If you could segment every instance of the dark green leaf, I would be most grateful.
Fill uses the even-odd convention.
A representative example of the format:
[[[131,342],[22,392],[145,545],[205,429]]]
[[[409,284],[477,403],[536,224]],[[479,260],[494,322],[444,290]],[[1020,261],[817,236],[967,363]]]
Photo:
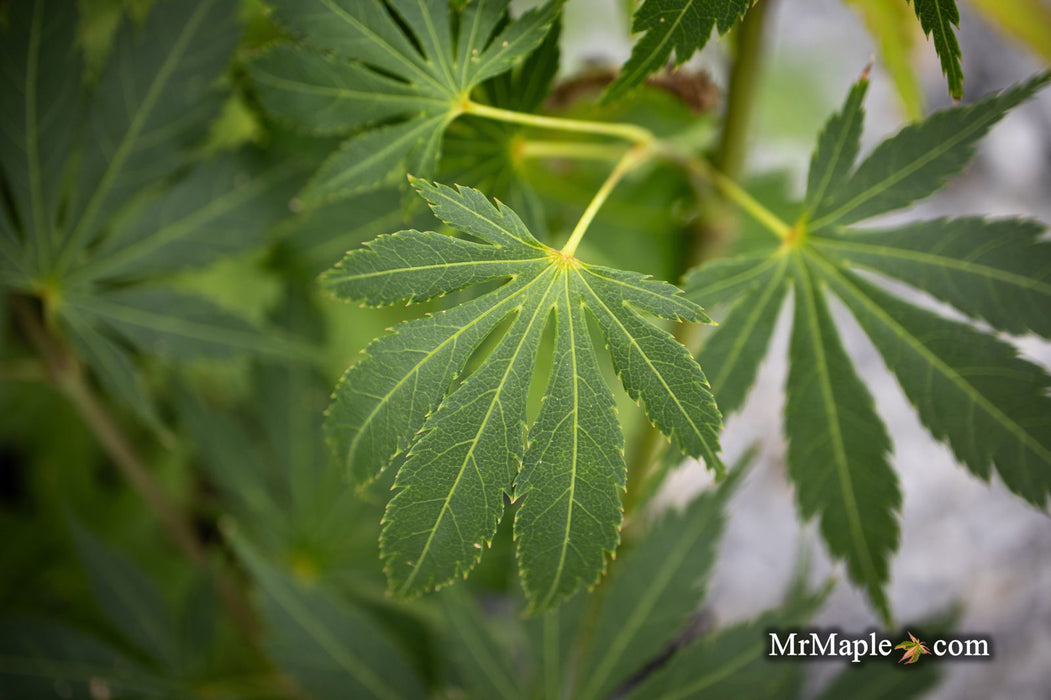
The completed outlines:
[[[673,655],[669,662],[644,680],[627,695],[627,700],[721,700],[725,698],[782,698],[795,696],[799,668],[795,663],[769,659],[769,629],[795,628],[808,621],[824,599],[824,594],[812,594],[789,602],[781,609],[770,611],[751,621],[734,626],[698,640]]]
[[[296,581],[267,562],[242,537],[229,533],[237,552],[259,587],[261,608],[268,632],[266,646],[276,664],[293,678],[295,682],[317,700],[341,699],[353,697],[399,700],[427,697],[424,689],[401,650],[388,640],[384,631],[359,611],[319,587],[310,587]]]
[[[704,581],[714,561],[716,546],[722,531],[725,505],[735,486],[742,470],[739,464],[719,488],[699,496],[681,513],[669,513],[654,528],[642,545],[620,560],[602,594],[601,608],[595,626],[593,647],[585,659],[576,698],[605,698],[667,646],[682,629],[704,595]]]
[[[91,100],[82,140],[77,193],[69,216],[69,245],[76,251],[90,243],[116,209],[142,188],[166,176],[183,162],[185,149],[204,136],[204,127],[219,110],[222,96],[212,84],[228,64],[239,33],[235,18],[237,3],[230,0],[201,0],[197,2],[168,1],[155,3],[141,28],[126,22],[116,36],[111,58]]]
[[[825,263],[819,269],[830,285],[849,307],[897,377],[907,397],[916,408],[922,422],[936,438],[947,441],[958,458],[977,475],[987,479],[991,463],[1011,490],[1041,508],[1046,507],[1051,489],[1051,401],[1047,394],[1051,379],[1040,367],[1017,357],[1017,350],[994,337],[908,304],[849,273]]]
[[[787,257],[782,255],[776,266],[763,268],[764,273],[749,290],[741,296],[720,326],[706,341],[697,359],[699,364],[714,369],[710,379],[713,393],[719,397],[719,406],[724,415],[734,412],[742,406],[755,379],[761,361],[765,355],[788,289],[786,278]]]
[[[871,396],[860,380],[842,346],[821,287],[808,263],[798,258],[793,261],[795,281],[795,313],[785,411],[785,428],[789,439],[788,468],[796,487],[800,509],[805,517],[820,516],[821,531],[834,556],[845,559],[853,580],[864,585],[871,601],[886,620],[890,615],[883,587],[889,576],[888,560],[900,541],[896,516],[902,502],[897,479],[888,461],[891,445],[882,423],[876,414]]]
[[[24,242],[29,252],[28,257],[35,265],[45,264],[54,250],[61,178],[69,157],[75,131],[69,127],[69,117],[78,113],[80,107],[82,67],[79,48],[75,40],[77,13],[75,4],[61,0],[24,1],[8,5],[7,23],[0,39],[0,90],[5,96],[0,105],[0,174],[9,187],[22,225]],[[13,228],[4,234],[14,236]]]
[[[55,624],[24,621],[5,623],[0,629],[0,673],[5,696],[28,700],[40,700],[61,697],[71,700],[95,700],[101,696],[115,699],[154,698],[169,698],[181,695],[189,691],[156,677],[104,642]]]
[[[300,173],[286,162],[269,162],[259,153],[242,153],[218,157],[193,169],[176,185],[144,204],[141,214],[123,222],[92,252],[92,258],[77,273],[78,278],[105,279],[141,278],[164,272],[207,264],[220,257],[261,245],[268,225],[288,212],[288,201],[300,180]]]
[[[157,661],[170,663],[176,658],[176,645],[173,623],[169,612],[155,586],[135,567],[126,559],[106,547],[82,527],[74,526],[73,532],[78,551],[90,578],[93,594],[115,630],[141,650],[148,653]]]
[[[830,118],[818,138],[818,143],[810,164],[805,201],[807,216],[822,206],[829,192],[834,191],[852,170],[858,155],[864,117],[863,101],[869,84],[867,79],[862,79],[852,88],[841,111]]]
[[[894,136],[882,142],[857,168],[849,178],[844,178],[828,192],[823,203],[816,210],[810,224],[812,230],[835,224],[847,224],[900,208],[926,197],[940,188],[948,178],[960,172],[973,156],[977,141],[1012,108],[1030,97],[1051,79],[1051,75],[1043,74],[1020,85],[971,105],[939,112],[922,122],[907,126]]]
[[[64,300],[62,311],[64,315],[82,314],[103,324],[146,352],[182,359],[204,356],[225,357],[240,353],[252,353],[283,357],[302,357],[304,352],[290,342],[263,332],[242,318],[215,305],[206,299],[163,288],[133,288],[73,296]]]
[[[381,0],[281,0],[276,3],[278,18],[304,37],[307,46],[279,46],[256,60],[250,68],[264,105],[279,117],[303,128],[326,133],[365,129],[348,139],[322,167],[304,191],[304,201],[313,204],[389,185],[407,171],[430,176],[436,169],[442,135],[475,87],[521,62],[543,41],[556,17],[562,1],[552,0],[498,29],[509,0],[477,0],[453,18],[446,1],[392,0],[390,9]]]
[[[950,94],[957,99],[963,98],[963,84],[964,78],[961,63],[961,50],[953,28],[959,28],[960,16],[955,0],[911,0],[925,34],[932,38],[941,62],[942,70],[947,79]]]
[[[1032,331],[1044,337],[1051,337],[1051,243],[1040,240],[1045,226],[1034,221],[1010,220],[988,221],[976,217],[918,222],[889,230],[857,230],[838,236],[825,235],[814,239],[814,246],[851,266],[859,266],[893,277],[925,291],[969,315],[986,321],[996,328],[1018,334]]]
[[[631,56],[605,94],[603,100],[612,101],[621,97],[632,88],[640,84],[646,76],[664,67],[674,49],[676,64],[681,64],[705,46],[714,28],[722,35],[744,16],[753,0],[646,0],[635,13],[632,26],[633,33],[646,32],[635,44]]]
[[[519,671],[512,662],[510,651],[493,633],[487,620],[473,601],[455,588],[443,593],[441,597],[443,605],[446,646],[472,697],[492,699],[515,700],[526,697]]]

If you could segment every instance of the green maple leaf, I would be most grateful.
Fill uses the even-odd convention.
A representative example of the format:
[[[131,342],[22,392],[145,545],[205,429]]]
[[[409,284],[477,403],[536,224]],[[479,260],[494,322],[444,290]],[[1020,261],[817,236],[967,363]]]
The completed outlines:
[[[979,138],[1009,110],[1048,82],[1046,75],[971,105],[941,112],[888,138],[857,166],[867,80],[859,82],[819,136],[798,221],[781,240],[773,236],[743,253],[704,266],[687,274],[687,293],[708,303],[735,302],[699,355],[699,362],[712,369],[711,383],[725,413],[741,407],[769,344],[776,320],[790,290],[794,297],[794,317],[789,356],[785,426],[789,440],[788,467],[803,515],[820,517],[821,530],[834,556],[845,559],[851,578],[864,587],[876,608],[889,617],[884,591],[889,558],[898,545],[900,493],[889,459],[891,442],[869,394],[844,349],[827,301],[833,295],[849,310],[877,348],[926,427],[976,475],[987,480],[993,467],[1010,490],[1042,508],[1051,493],[1051,377],[994,335],[915,305],[855,272],[860,269],[896,278],[1002,331],[1051,335],[1051,245],[1040,239],[1043,226],[1024,220],[945,219],[908,224],[892,230],[850,228],[854,222],[901,208],[927,196],[967,165]]]
[[[959,27],[960,15],[955,0],[911,0],[924,33],[932,38],[944,73],[947,80],[950,94],[957,99],[961,99],[963,95],[963,83],[964,79],[961,63],[961,50],[953,28]]]
[[[421,301],[488,280],[507,280],[502,286],[478,298],[429,317],[404,323],[366,348],[365,357],[341,379],[325,422],[328,437],[356,483],[368,482],[398,454],[405,454],[394,484],[397,492],[386,509],[381,546],[392,591],[404,595],[438,587],[469,571],[495,533],[507,493],[524,501],[516,516],[515,528],[522,579],[534,610],[543,609],[598,579],[618,539],[625,474],[622,438],[611,393],[602,378],[586,317],[589,313],[603,334],[615,368],[629,394],[643,404],[651,420],[684,452],[720,471],[718,436],[721,419],[700,366],[670,334],[642,319],[640,311],[664,318],[708,322],[704,312],[672,286],[638,274],[589,265],[538,243],[513,211],[470,188],[454,188],[411,180],[439,218],[472,240],[431,232],[407,231],[380,237],[348,255],[321,279],[324,287],[338,297],[373,304]],[[538,417],[526,433],[526,399],[543,330],[551,322],[555,329],[553,367]],[[491,352],[461,385],[450,389],[474,351],[504,321],[510,323]]]
[[[0,111],[0,178],[12,195],[0,201],[0,284],[18,292],[43,297],[76,350],[112,392],[154,424],[157,418],[131,355],[134,350],[183,358],[253,351],[288,357],[295,349],[209,301],[151,281],[154,277],[205,265],[220,257],[261,244],[268,224],[283,214],[300,174],[257,153],[228,153],[195,163],[189,156],[221,108],[224,95],[214,84],[227,67],[239,36],[234,0],[157,1],[140,27],[126,21],[115,33],[109,59],[91,91],[82,86],[83,65],[76,37],[77,3],[36,0],[13,4],[0,41],[0,88],[5,96]],[[191,165],[184,178],[172,177]]]
[[[674,49],[676,66],[684,62],[705,46],[713,30],[717,29],[720,34],[725,34],[744,16],[755,0],[646,0],[638,9],[633,17],[632,32],[644,33],[634,46],[630,57],[621,70],[617,78],[608,88],[603,99],[609,101],[620,98],[632,88],[642,83],[646,76],[664,67]]]
[[[474,88],[520,63],[542,42],[557,16],[562,0],[554,0],[510,22],[505,22],[509,0],[475,0],[454,14],[446,0],[277,0],[274,4],[278,20],[303,37],[305,45],[279,44],[253,62],[249,69],[264,107],[278,118],[300,128],[319,133],[353,133],[321,167],[301,195],[308,205],[389,185],[408,170],[427,176],[436,170],[443,134],[451,122],[462,112],[464,102]]]
[[[904,652],[902,657],[898,663],[914,664],[922,655],[931,653],[924,643],[918,640],[911,632],[909,634],[910,640],[901,643],[893,648],[903,650]]]

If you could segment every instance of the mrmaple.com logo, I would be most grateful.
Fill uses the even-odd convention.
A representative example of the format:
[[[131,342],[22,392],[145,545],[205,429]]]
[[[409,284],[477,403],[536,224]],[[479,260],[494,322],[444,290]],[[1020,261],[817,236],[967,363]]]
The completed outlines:
[[[914,664],[925,655],[955,658],[980,658],[992,656],[992,645],[989,639],[977,637],[963,638],[938,638],[927,644],[908,631],[907,637],[897,643],[888,637],[873,631],[863,636],[848,636],[836,630],[812,630],[808,631],[769,631],[769,657],[833,658],[849,659],[853,663],[859,663],[865,659],[888,657],[899,651],[901,655],[899,663]]]

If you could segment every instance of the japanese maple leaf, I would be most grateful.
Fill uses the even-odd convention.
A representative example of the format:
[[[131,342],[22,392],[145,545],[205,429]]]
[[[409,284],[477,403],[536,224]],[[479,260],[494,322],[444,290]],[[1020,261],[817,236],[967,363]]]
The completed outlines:
[[[909,632],[910,641],[906,641],[899,644],[894,648],[904,650],[903,656],[899,661],[899,663],[903,662],[909,664],[915,663],[922,655],[931,653],[924,643]]]

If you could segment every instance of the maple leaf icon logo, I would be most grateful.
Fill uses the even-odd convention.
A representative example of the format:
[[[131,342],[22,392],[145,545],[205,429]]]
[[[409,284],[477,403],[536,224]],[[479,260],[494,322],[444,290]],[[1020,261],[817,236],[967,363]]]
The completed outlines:
[[[925,644],[917,638],[911,632],[909,633],[910,640],[901,643],[894,648],[904,650],[903,656],[898,663],[914,664],[922,655],[931,653]]]

